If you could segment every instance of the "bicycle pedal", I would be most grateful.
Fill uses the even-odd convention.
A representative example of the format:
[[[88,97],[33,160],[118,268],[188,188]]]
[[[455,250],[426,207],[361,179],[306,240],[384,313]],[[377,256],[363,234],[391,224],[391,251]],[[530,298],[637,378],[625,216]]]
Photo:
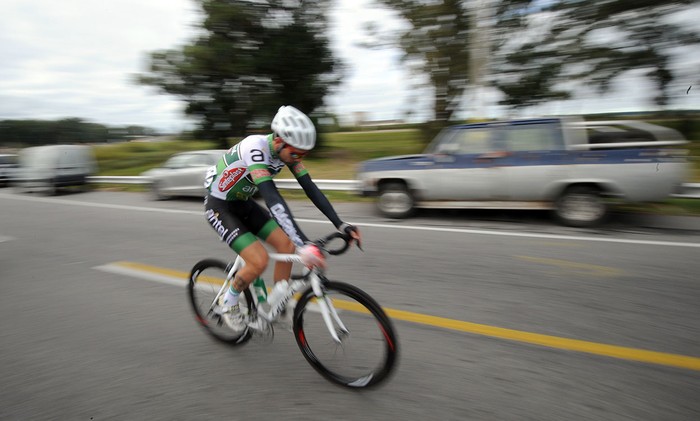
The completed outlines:
[[[276,322],[275,325],[278,329],[281,329],[290,333],[294,332],[293,331],[293,324],[285,321],[280,321],[282,322]]]
[[[267,343],[271,343],[274,338],[274,329],[271,323],[265,323],[259,328],[253,328],[253,338],[258,342]]]
[[[273,322],[274,325],[281,329],[285,330],[289,332],[293,332],[293,326],[292,311],[286,310],[286,312],[282,312],[278,318]]]
[[[246,320],[246,325],[252,329],[254,331],[264,332],[268,330],[269,327],[271,327],[271,323],[268,322],[260,317],[258,317],[254,319],[250,318]]]
[[[207,319],[212,322],[217,326],[219,327],[223,326],[223,320],[220,314],[212,310],[210,310],[206,318]],[[205,322],[206,325],[210,322]]]

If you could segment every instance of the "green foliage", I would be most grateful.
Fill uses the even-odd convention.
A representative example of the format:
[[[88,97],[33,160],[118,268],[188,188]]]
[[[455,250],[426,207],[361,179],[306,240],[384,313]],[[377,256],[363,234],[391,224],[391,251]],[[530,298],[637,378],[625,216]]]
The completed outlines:
[[[495,85],[507,95],[501,103],[512,107],[527,106],[553,100],[570,98],[573,81],[596,87],[602,92],[606,92],[616,77],[632,69],[644,69],[646,77],[657,87],[654,102],[661,107],[669,101],[669,85],[681,75],[695,77],[684,68],[672,68],[671,59],[678,47],[699,44],[700,40],[697,28],[684,28],[668,19],[670,14],[686,10],[696,2],[692,0],[679,0],[662,2],[649,0],[559,0],[550,2],[515,0],[501,0],[496,11],[497,22],[494,29],[494,43],[498,50],[492,67],[499,72],[493,76]],[[538,12],[539,20],[528,20]],[[546,21],[540,12],[546,12]]]
[[[215,142],[198,142],[169,141],[167,142],[130,142],[96,146],[94,152],[98,163],[99,175],[111,175],[115,176],[130,175],[138,175],[148,169],[156,167],[162,164],[169,158],[176,153],[193,150],[206,149],[216,149]]]
[[[677,215],[696,216],[700,215],[700,200],[696,199],[670,198],[663,202],[638,204],[621,204],[616,206],[616,210],[635,213],[667,215]]]
[[[78,118],[69,118],[54,121],[48,120],[6,120],[0,121],[0,145],[18,147],[45,145],[49,144],[98,143],[119,140],[138,135],[154,135],[154,130],[140,126],[118,127],[108,127],[101,124],[88,122]]]
[[[356,162],[368,159],[392,155],[398,155],[420,153],[425,147],[419,130],[393,130],[391,131],[351,132],[340,132],[327,134],[327,146],[332,152],[326,155],[330,159],[341,156]],[[313,153],[308,159],[314,160]]]
[[[217,139],[222,147],[229,136],[242,136],[250,130],[269,126],[269,122],[280,105],[293,105],[309,114],[322,105],[324,97],[331,87],[338,83],[340,63],[333,55],[325,35],[326,15],[330,0],[308,0],[300,3],[281,0],[263,2],[212,0],[198,0],[205,15],[200,27],[202,34],[200,38],[178,50],[158,51],[151,54],[149,74],[139,76],[140,83],[158,87],[161,91],[178,96],[187,102],[186,113],[201,121],[196,137]]]
[[[353,177],[356,164],[363,160],[389,155],[418,153],[425,149],[418,130],[395,130],[397,131],[353,132],[326,133],[327,148],[322,151],[315,150],[305,161],[312,171],[314,178],[348,179]],[[148,169],[159,166],[175,153],[191,150],[219,148],[215,141],[170,141],[168,142],[134,142],[95,146],[94,150],[100,171],[99,175],[138,175]]]

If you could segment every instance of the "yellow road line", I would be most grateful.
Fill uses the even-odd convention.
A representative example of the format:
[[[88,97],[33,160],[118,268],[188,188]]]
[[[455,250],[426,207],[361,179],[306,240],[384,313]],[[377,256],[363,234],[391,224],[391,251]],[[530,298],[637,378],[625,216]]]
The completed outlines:
[[[583,263],[564,260],[526,256],[515,256],[520,259],[542,264],[554,266],[564,269],[575,271],[582,273],[587,273],[595,276],[608,277],[613,277],[620,276],[625,273],[619,269],[611,267],[595,265]]]
[[[387,315],[394,319],[401,320],[475,334],[555,348],[642,362],[676,367],[700,371],[700,358],[638,349],[578,340],[514,330],[444,318],[385,308]]]
[[[497,338],[559,349],[586,353],[627,360],[700,371],[700,358],[676,354],[665,353],[598,343],[546,335],[497,327],[399,310],[384,307],[385,312],[393,319]],[[122,262],[111,263],[114,265],[156,274],[187,280],[189,273],[132,262]],[[334,300],[338,308],[357,311],[359,306],[354,303]],[[217,282],[215,277],[210,282]]]

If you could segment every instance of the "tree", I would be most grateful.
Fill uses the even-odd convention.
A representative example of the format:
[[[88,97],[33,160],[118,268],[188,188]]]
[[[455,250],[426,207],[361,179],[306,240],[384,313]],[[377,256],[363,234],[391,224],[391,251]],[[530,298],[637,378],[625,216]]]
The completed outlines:
[[[616,77],[632,69],[643,69],[647,78],[654,84],[657,93],[653,101],[659,106],[667,105],[669,98],[668,88],[675,76],[671,64],[675,47],[700,43],[697,28],[684,28],[667,18],[687,6],[693,4],[695,0],[679,0],[663,2],[651,0],[562,0],[549,2],[521,0],[503,0],[498,3],[496,14],[495,36],[498,62],[493,65],[498,71],[494,76],[494,83],[507,97],[501,102],[511,107],[527,106],[555,99],[570,98],[574,81],[598,88],[600,92],[607,92]],[[542,4],[550,4],[546,7],[537,7]]]
[[[206,138],[216,138],[226,147],[226,137],[243,135],[254,126],[268,124],[280,105],[293,105],[308,114],[322,106],[325,95],[340,81],[340,69],[342,65],[333,55],[326,37],[326,12],[331,0],[270,0],[266,1],[198,0],[205,17],[201,25],[202,35],[192,43],[176,50],[156,51],[150,55],[150,74],[139,76],[139,83],[158,87],[161,91],[181,97],[187,104],[185,113],[200,120],[200,134]]]
[[[156,135],[156,130],[140,126],[116,127],[110,127],[100,124],[86,121],[79,118],[67,118],[58,120],[0,120],[0,146],[33,146],[55,144],[96,143],[127,139],[129,135]]]
[[[418,0],[378,0],[379,3],[395,11],[408,25],[407,29],[396,36],[393,41],[388,42],[386,37],[382,43],[400,46],[403,52],[402,62],[408,65],[413,71],[427,76],[434,91],[434,115],[436,121],[447,122],[458,108],[470,78],[470,25],[471,13],[466,1],[454,0],[433,1],[429,2]],[[386,33],[380,36],[387,37]]]

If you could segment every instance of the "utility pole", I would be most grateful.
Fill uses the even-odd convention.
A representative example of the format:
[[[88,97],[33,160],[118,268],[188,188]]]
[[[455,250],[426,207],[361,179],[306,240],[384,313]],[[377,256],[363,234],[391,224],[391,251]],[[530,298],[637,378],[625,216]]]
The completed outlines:
[[[486,117],[486,104],[484,98],[486,91],[486,76],[488,75],[491,49],[493,2],[492,0],[475,0],[471,15],[472,17],[472,33],[470,39],[470,82],[469,96],[473,98],[468,105],[469,113],[469,118],[482,119]]]

